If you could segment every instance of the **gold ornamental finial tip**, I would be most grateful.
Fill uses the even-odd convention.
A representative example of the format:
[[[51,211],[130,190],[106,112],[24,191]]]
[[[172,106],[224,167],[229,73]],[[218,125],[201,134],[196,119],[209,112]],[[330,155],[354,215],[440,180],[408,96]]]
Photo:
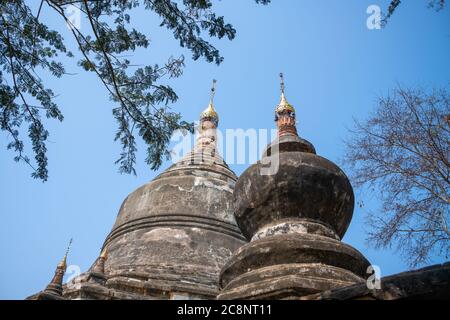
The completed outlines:
[[[287,100],[285,96],[285,83],[284,74],[282,73],[280,73],[280,81],[281,95],[280,102],[276,109],[276,111],[277,113],[285,111],[288,111],[292,113],[295,113],[295,109]]]
[[[208,106],[201,114],[200,118],[202,119],[209,118],[213,120],[218,121],[219,118],[217,113],[214,108],[214,99],[216,91],[216,86],[217,80],[214,79],[212,85],[210,96],[210,102]]]
[[[67,257],[70,250],[71,245],[73,241],[73,238],[70,239],[70,240],[64,256],[60,263],[59,262],[58,267],[64,268],[64,270],[67,266]]]
[[[65,255],[58,265],[58,268],[63,268],[64,270],[67,266],[67,261],[66,263],[67,258]]]

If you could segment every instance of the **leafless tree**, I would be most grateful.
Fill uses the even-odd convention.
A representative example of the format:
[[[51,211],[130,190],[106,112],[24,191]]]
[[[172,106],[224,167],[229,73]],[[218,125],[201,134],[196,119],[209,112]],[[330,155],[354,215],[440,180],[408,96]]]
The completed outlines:
[[[414,267],[429,261],[431,256],[441,256],[447,258],[449,253],[450,233],[448,225],[449,219],[450,189],[449,143],[450,133],[450,97],[448,89],[441,89],[428,93],[421,89],[404,89],[399,87],[387,97],[380,98],[376,110],[364,121],[355,121],[355,127],[346,143],[346,155],[344,164],[348,169],[353,183],[357,187],[376,192],[382,203],[381,212],[367,212],[367,219],[370,230],[368,236],[368,243],[377,248],[396,247],[410,265]]]

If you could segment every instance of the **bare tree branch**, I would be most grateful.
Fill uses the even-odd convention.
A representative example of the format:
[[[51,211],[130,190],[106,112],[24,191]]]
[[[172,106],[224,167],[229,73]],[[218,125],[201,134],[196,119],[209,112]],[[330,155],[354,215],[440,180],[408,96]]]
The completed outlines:
[[[351,132],[351,138],[346,141],[346,156],[343,165],[348,168],[353,182],[360,188],[368,187],[380,191],[378,195],[382,203],[381,212],[369,212],[367,217],[371,230],[367,241],[375,247],[389,247],[394,244],[412,266],[426,262],[432,254],[449,255],[450,234],[448,226],[450,199],[450,174],[449,153],[450,133],[447,122],[450,112],[450,95],[446,89],[436,90],[429,94],[420,89],[408,90],[398,87],[393,94],[385,98],[380,98],[376,109],[365,122],[355,121],[355,128]]]

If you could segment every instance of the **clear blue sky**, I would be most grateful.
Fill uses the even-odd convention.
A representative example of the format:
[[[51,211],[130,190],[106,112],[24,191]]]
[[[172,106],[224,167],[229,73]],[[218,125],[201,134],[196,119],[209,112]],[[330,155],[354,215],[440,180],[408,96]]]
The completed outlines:
[[[219,80],[216,103],[221,119],[220,128],[273,128],[273,110],[279,99],[278,73],[283,70],[286,75],[288,99],[297,109],[300,135],[314,143],[319,154],[336,162],[343,161],[343,138],[354,117],[362,120],[373,107],[377,97],[386,93],[397,85],[430,87],[450,85],[450,9],[438,13],[426,8],[427,1],[404,1],[386,29],[379,31],[366,29],[367,7],[374,3],[386,8],[389,1],[369,0],[326,1],[308,0],[292,0],[274,1],[268,6],[259,6],[250,0],[216,2],[215,8],[239,31],[235,41],[214,41],[226,59],[220,67],[202,61],[192,62],[189,52],[180,48],[169,32],[158,27],[159,19],[149,12],[135,12],[136,25],[147,30],[152,42],[148,50],[137,52],[132,59],[140,63],[163,62],[168,56],[184,54],[188,58],[184,76],[170,82],[180,97],[174,108],[182,113],[186,120],[194,121],[207,104],[211,78]],[[31,178],[29,168],[12,160],[13,154],[6,150],[7,138],[2,131],[0,140],[0,298],[23,298],[44,288],[51,278],[70,237],[75,238],[68,262],[87,270],[98,255],[101,245],[111,229],[121,203],[128,194],[168,167],[166,162],[158,172],[153,172],[144,164],[145,150],[141,143],[136,176],[120,175],[114,163],[121,147],[112,140],[117,127],[111,113],[113,105],[97,78],[80,70],[74,61],[68,61],[67,71],[77,74],[58,80],[49,78],[48,83],[59,96],[57,100],[65,116],[64,123],[49,122],[50,136],[48,145],[50,180],[44,184]],[[365,243],[366,230],[364,217],[366,210],[377,210],[377,199],[357,194],[357,200],[365,200],[366,207],[355,209],[353,221],[344,240],[364,253],[371,262],[381,267],[382,275],[400,272],[409,268],[394,250],[372,250]],[[60,20],[46,7],[41,17],[63,33],[70,47],[74,44]],[[247,165],[231,166],[239,176]]]

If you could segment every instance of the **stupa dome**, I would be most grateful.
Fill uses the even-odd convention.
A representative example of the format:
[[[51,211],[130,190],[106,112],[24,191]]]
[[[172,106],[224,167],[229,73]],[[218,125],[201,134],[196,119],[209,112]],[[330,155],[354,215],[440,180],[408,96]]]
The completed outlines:
[[[284,79],[282,73],[281,100],[275,111],[275,118],[278,129],[278,137],[266,149],[261,160],[251,166],[239,177],[234,190],[235,218],[243,234],[250,242],[237,250],[221,271],[220,284],[222,289],[219,299],[289,299],[364,282],[370,263],[360,252],[340,241],[347,229],[352,217],[354,206],[354,196],[352,186],[343,171],[331,161],[317,155],[314,146],[297,134],[295,110],[287,102],[284,92]]]
[[[218,118],[201,117],[201,133],[196,146],[185,158],[173,165],[149,183],[132,192],[123,202],[113,228],[106,240],[104,246],[108,251],[108,258],[105,264],[105,271],[108,276],[107,287],[118,288],[133,292],[146,292],[150,295],[169,298],[174,295],[186,298],[215,297],[218,293],[218,282],[220,270],[235,250],[244,244],[245,240],[237,226],[233,215],[232,194],[237,177],[217,153],[215,145],[215,131]]]
[[[235,189],[235,215],[241,230],[248,239],[252,238],[257,231],[277,221],[293,219],[304,221],[304,228],[314,228],[314,233],[325,234],[338,239],[342,238],[351,221],[354,205],[354,196],[352,188],[348,179],[342,170],[332,162],[311,152],[315,148],[305,140],[294,136],[283,136],[269,147],[262,161],[251,166],[240,176]],[[270,164],[279,166],[273,174],[262,174],[269,163]]]

